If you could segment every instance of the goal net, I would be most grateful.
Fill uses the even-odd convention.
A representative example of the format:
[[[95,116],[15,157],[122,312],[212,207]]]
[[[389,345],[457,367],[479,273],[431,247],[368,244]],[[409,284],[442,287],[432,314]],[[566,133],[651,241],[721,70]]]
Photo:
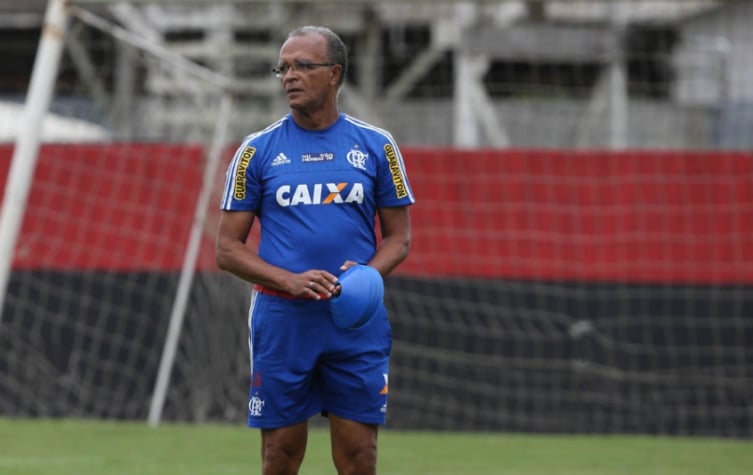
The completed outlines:
[[[227,160],[234,85],[226,76],[164,47],[144,29],[134,31],[125,25],[138,23],[140,12],[120,7],[99,11],[72,8],[65,38],[66,50],[55,81],[50,114],[43,120],[38,159],[16,246],[2,314],[0,372],[0,407],[4,414],[53,417],[145,418],[149,409],[158,418],[187,419],[238,418],[243,410],[247,366],[239,356],[247,346],[242,332],[248,289],[237,280],[215,272],[213,245],[222,172]],[[9,177],[13,143],[0,146],[3,181]]]
[[[393,331],[388,428],[404,429],[681,434],[750,437],[753,433],[753,129],[752,7],[746,2],[690,1],[481,2],[387,1],[139,1],[74,0],[61,63],[4,296],[0,325],[0,409],[5,415],[244,422],[249,381],[246,325],[249,285],[215,268],[213,242],[224,167],[238,142],[288,111],[270,71],[285,33],[302,24],[326,24],[341,34],[350,48],[350,72],[341,96],[342,110],[391,130],[400,144],[417,202],[412,208],[413,242],[409,258],[386,281],[386,299]],[[0,144],[0,180],[8,177],[14,143]]]

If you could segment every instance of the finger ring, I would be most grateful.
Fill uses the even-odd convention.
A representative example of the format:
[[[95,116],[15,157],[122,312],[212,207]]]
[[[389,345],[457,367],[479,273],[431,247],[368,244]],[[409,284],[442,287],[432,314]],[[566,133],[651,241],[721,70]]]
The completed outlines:
[[[310,281],[308,286],[310,287],[310,288],[314,286],[315,282],[314,281]]]

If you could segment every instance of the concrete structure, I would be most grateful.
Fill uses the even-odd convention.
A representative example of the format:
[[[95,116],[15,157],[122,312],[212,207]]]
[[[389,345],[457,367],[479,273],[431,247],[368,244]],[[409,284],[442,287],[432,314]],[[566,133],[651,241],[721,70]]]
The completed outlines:
[[[342,94],[344,110],[394,130],[402,142],[419,145],[448,145],[466,147],[684,148],[745,147],[747,142],[731,137],[722,140],[718,128],[740,115],[753,75],[753,60],[745,52],[750,51],[753,2],[683,1],[554,2],[488,1],[471,2],[387,1],[383,2],[265,1],[204,2],[199,0],[168,2],[83,0],[77,2],[161,46],[198,62],[236,81],[236,130],[229,136],[239,137],[266,124],[286,111],[276,81],[269,72],[284,33],[301,24],[327,24],[342,34],[354,51],[352,75]],[[114,49],[113,85],[107,85],[85,71],[96,69],[96,59],[87,55],[87,36],[72,34],[67,46],[75,68],[88,82],[93,97],[107,112],[107,123],[121,139],[158,136],[175,121],[198,120],[185,113],[187,101],[195,101],[203,93],[177,80],[169,68],[148,68],[142,90],[134,81],[140,67],[129,48]],[[673,66],[676,78],[667,97],[644,97],[631,94],[630,50],[625,47],[629,30],[646,25],[677,33],[682,38],[673,57],[661,58]],[[501,66],[512,67],[528,66],[539,76],[556,72],[552,65],[579,73],[589,67],[579,91],[529,93],[534,90],[500,95],[489,89],[489,80]],[[29,25],[47,2],[0,0],[0,25]],[[439,70],[446,72],[445,86],[452,94],[415,95],[413,91]],[[424,31],[430,38],[419,46],[409,43],[414,32]],[[402,48],[408,48],[409,60],[393,57]],[[202,118],[209,127],[214,119],[209,113]],[[217,90],[208,87],[204,94],[214,94]]]

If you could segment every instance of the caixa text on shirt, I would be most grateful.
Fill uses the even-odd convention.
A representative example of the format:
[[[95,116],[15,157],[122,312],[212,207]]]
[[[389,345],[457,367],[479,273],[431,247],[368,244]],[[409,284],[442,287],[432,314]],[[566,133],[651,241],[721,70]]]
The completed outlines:
[[[310,184],[287,185],[283,185],[277,188],[276,193],[276,199],[278,204],[283,207],[302,205],[315,205],[336,204],[355,203],[359,204],[363,203],[364,195],[364,190],[363,183],[358,182],[350,184],[344,182],[340,183]]]

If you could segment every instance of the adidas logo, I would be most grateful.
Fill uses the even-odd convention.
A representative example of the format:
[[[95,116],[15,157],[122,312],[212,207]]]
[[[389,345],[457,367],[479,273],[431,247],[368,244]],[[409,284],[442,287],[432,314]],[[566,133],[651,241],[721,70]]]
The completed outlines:
[[[290,161],[287,156],[283,153],[279,153],[273,160],[271,164],[271,166],[276,166],[290,163]]]

